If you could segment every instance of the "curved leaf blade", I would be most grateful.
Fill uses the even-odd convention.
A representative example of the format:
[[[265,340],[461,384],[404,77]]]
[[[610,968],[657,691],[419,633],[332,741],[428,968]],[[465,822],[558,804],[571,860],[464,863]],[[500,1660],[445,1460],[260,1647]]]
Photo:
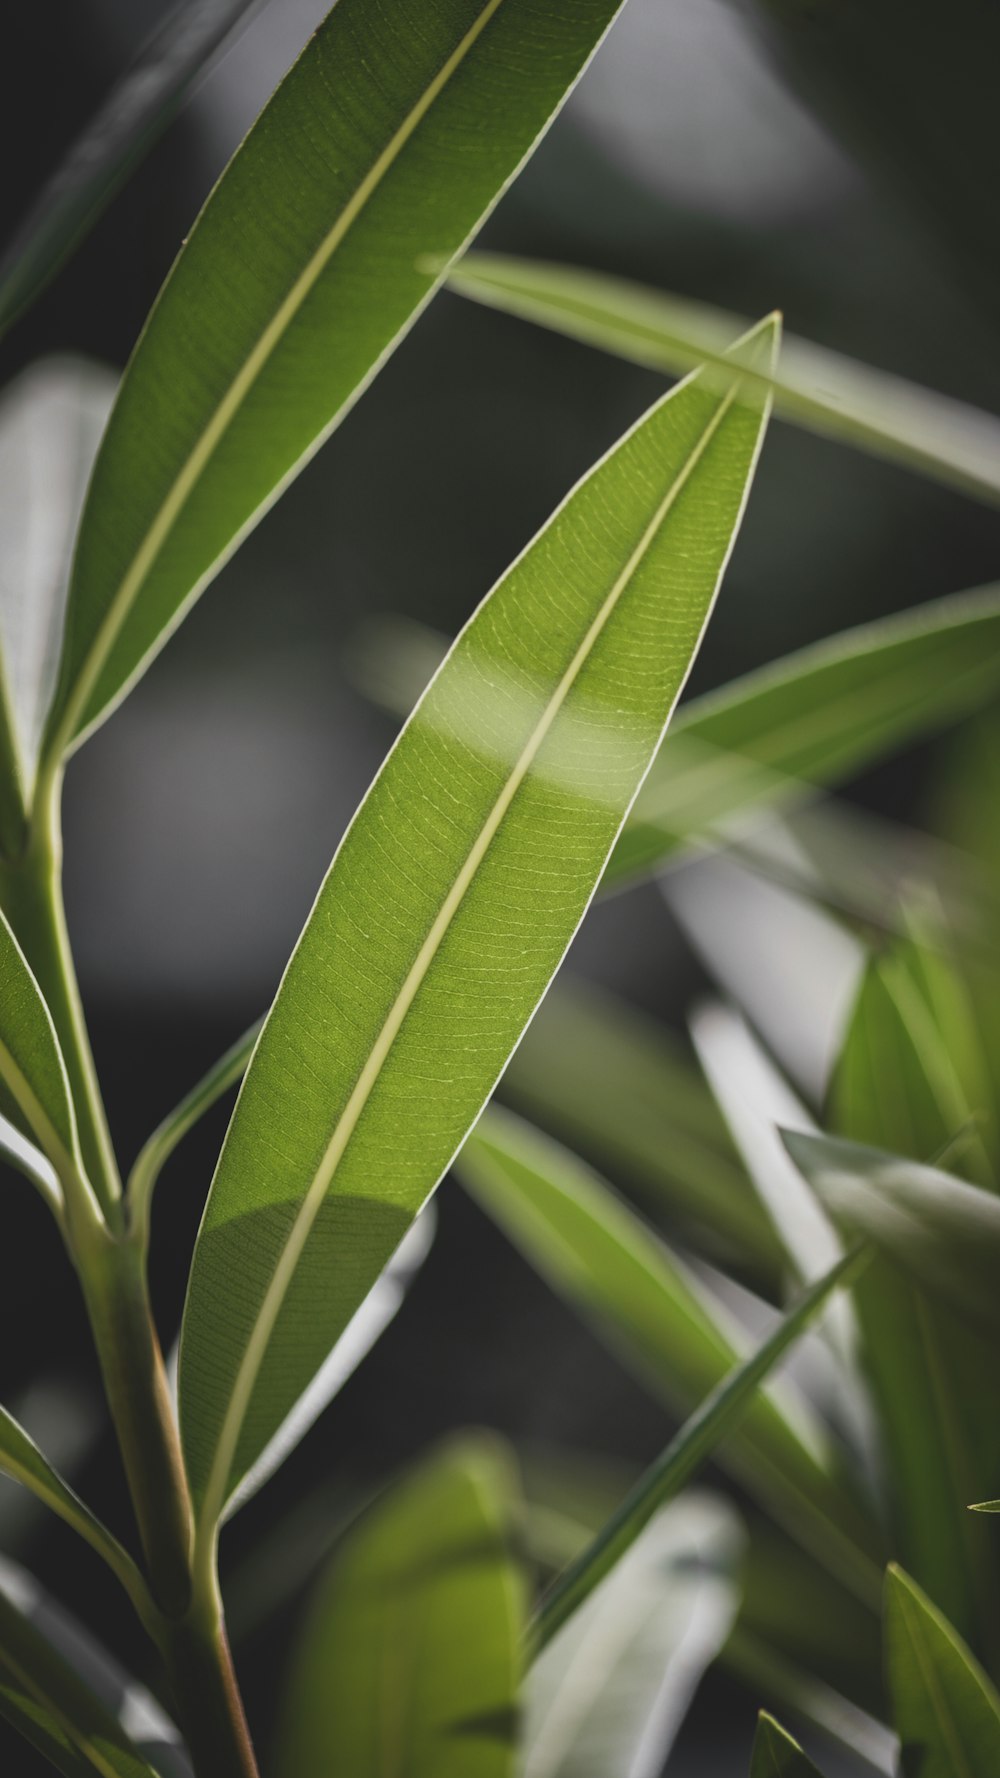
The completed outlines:
[[[696,377],[661,401],[579,485],[471,619],[380,772],[340,846],[259,1039],[223,1149],[196,1247],[184,1319],[180,1387],[182,1435],[189,1476],[206,1538],[232,1491],[318,1367],[446,1168],[482,1108],[581,921],[622,821],[659,742],[702,635],[741,515],[763,431],[763,413],[743,404],[736,365],[724,396]],[[772,319],[741,350],[770,357],[777,339]],[[505,758],[474,747],[476,725],[484,735],[506,734]]]
[[[921,1774],[919,1778],[991,1778],[1000,1768],[1000,1696],[958,1633],[918,1585],[896,1564],[887,1571],[884,1626],[887,1674],[896,1727],[902,1744],[902,1770]]]
[[[69,604],[59,689],[48,744],[57,756],[106,715],[258,518],[320,445],[424,307],[441,279],[416,265],[428,248],[453,256],[478,227],[559,107],[618,10],[621,0],[583,0],[554,14],[544,0],[425,0],[416,13],[406,0],[339,0],[268,105],[210,197],[157,302],[122,383],[83,518]]]
[[[783,348],[780,371],[768,380],[776,416],[906,466],[991,504],[1000,503],[1000,421],[993,415],[791,335]],[[449,270],[448,285],[459,294],[549,328],[649,368],[682,375],[699,363],[717,361],[734,333],[746,325],[740,318],[707,305],[581,268],[472,252]]]
[[[282,1717],[277,1766],[282,1778],[312,1778],[312,1774],[340,1771],[360,1778],[512,1778],[516,1768],[520,1643],[525,1607],[523,1579],[511,1549],[516,1487],[504,1451],[486,1437],[465,1436],[442,1448],[379,1500],[344,1542],[321,1583],[293,1660]]]
[[[524,1778],[658,1778],[702,1675],[721,1650],[733,1626],[739,1605],[738,1566],[744,1540],[739,1519],[719,1498],[691,1495],[661,1510],[584,1606],[533,1663],[527,1687]]]
[[[65,1068],[52,1020],[33,975],[8,921],[0,910],[0,1112],[30,1142],[37,1142],[52,1164],[72,1168],[77,1148],[76,1129]]]
[[[805,1754],[797,1742],[766,1712],[760,1712],[751,1761],[750,1778],[822,1778],[819,1769]]]

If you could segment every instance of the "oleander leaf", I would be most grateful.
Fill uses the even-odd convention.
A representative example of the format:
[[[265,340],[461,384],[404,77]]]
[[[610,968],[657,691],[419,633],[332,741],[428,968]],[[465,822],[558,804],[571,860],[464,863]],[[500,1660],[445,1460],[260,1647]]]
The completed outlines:
[[[584,1606],[543,1651],[531,1668],[526,1691],[524,1778],[658,1778],[703,1673],[719,1653],[731,1631],[739,1606],[739,1562],[744,1541],[741,1524],[729,1506],[716,1496],[692,1494],[661,1510]]]
[[[161,293],[124,377],[84,511],[67,613],[66,640],[48,746],[58,756],[108,713],[240,541],[332,430],[427,303],[441,279],[416,264],[422,252],[456,253],[479,226],[558,109],[617,12],[622,0],[582,0],[554,11],[546,0],[425,0],[415,12],[408,0],[339,0],[312,38],[214,189]]]
[[[36,1143],[52,1163],[69,1163],[77,1151],[76,1130],[66,1072],[52,1020],[33,975],[8,921],[0,910],[0,1112],[31,1143]]]
[[[192,1778],[177,1732],[149,1694],[129,1680],[87,1633],[64,1610],[48,1599],[31,1575],[5,1559],[0,1564],[0,1713],[67,1778],[159,1778]]]
[[[1000,1500],[991,1500],[983,1502],[972,1504],[970,1510],[986,1514],[993,1514],[1000,1513]]]
[[[761,1711],[751,1757],[750,1778],[821,1778],[819,1768],[806,1756],[801,1747],[771,1716]]]
[[[776,416],[913,469],[992,504],[1000,502],[1000,421],[996,416],[793,336],[784,343],[780,368],[769,381]],[[449,269],[449,287],[464,296],[545,326],[626,359],[672,375],[686,373],[694,364],[714,362],[745,322],[711,306],[582,268],[473,252]]]
[[[868,623],[809,646],[685,704],[678,713],[611,858],[602,886],[609,892],[655,872],[693,842],[726,837],[735,816],[796,807],[816,788],[836,784],[989,701],[1000,681],[1000,587],[988,586]],[[367,690],[398,713],[410,707],[445,646],[413,625],[383,623],[372,631],[372,646],[358,649],[358,674]]]
[[[454,1164],[461,1181],[534,1266],[644,1382],[673,1407],[688,1411],[746,1358],[746,1333],[685,1267],[605,1184],[566,1149],[512,1115],[489,1108]],[[872,1562],[870,1529],[836,1478],[833,1454],[820,1424],[803,1403],[771,1384],[757,1396],[717,1456],[817,1558],[869,1598],[879,1582]]]
[[[890,1566],[886,1579],[884,1627],[887,1675],[896,1728],[902,1745],[901,1770],[908,1778],[991,1778],[1000,1768],[1000,1700],[994,1686],[954,1627],[913,1579],[896,1565]]]
[[[313,1778],[313,1774],[339,1772],[367,1778],[512,1778],[516,1770],[521,1635],[526,1609],[524,1580],[512,1548],[517,1489],[505,1452],[490,1437],[466,1435],[443,1446],[379,1499],[341,1545],[319,1585],[293,1658],[280,1720],[277,1768],[281,1778]]]
[[[848,1254],[830,1272],[801,1295],[756,1350],[712,1391],[656,1460],[647,1469],[587,1549],[566,1568],[543,1599],[534,1620],[532,1633],[536,1649],[543,1649],[579,1609],[628,1550],[661,1506],[675,1497],[731,1431],[781,1357],[820,1312],[836,1288],[852,1286],[868,1262],[866,1251]]]
[[[26,813],[32,798],[41,739],[55,686],[74,538],[87,484],[117,382],[110,369],[84,359],[53,357],[33,363],[5,390],[0,401],[0,849],[15,856],[23,844]]]
[[[171,10],[68,151],[67,156],[43,188],[0,262],[0,334],[33,303],[98,219],[112,198],[170,123],[186,93],[230,35],[260,0],[187,0]]]
[[[695,655],[742,511],[765,422],[759,409],[744,405],[738,363],[775,349],[776,323],[769,321],[739,348],[727,394],[695,377],[655,406],[575,489],[470,621],[373,784],[337,853],[255,1048],[217,1169],[197,1243],[185,1311],[180,1370],[181,1437],[204,1540],[227,1500],[317,1369],[442,1175],[488,1097],[577,928]],[[492,745],[501,729],[507,740],[502,758]]]

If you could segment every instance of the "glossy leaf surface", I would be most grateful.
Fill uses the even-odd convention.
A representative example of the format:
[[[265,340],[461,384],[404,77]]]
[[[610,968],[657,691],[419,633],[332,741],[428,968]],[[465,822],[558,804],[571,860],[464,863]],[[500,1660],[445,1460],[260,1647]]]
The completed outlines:
[[[658,1778],[696,1687],[730,1633],[739,1605],[738,1568],[743,1539],[739,1520],[721,1500],[693,1494],[662,1509],[599,1588],[533,1664],[527,1685],[524,1778]]]
[[[407,0],[340,0],[311,39],[212,193],[152,312],[123,382],[84,513],[68,609],[66,643],[49,746],[59,754],[106,713],[256,520],[321,443],[431,296],[440,278],[417,265],[422,252],[455,253],[474,232],[549,122],[617,12],[621,0],[583,0],[555,13],[545,0],[424,0],[416,13]]]
[[[895,1724],[902,1746],[902,1772],[924,1778],[991,1778],[1000,1768],[1000,1696],[960,1636],[918,1585],[895,1565],[887,1573],[884,1620],[887,1673]]]
[[[515,1485],[504,1452],[489,1440],[468,1436],[445,1446],[378,1500],[341,1546],[318,1590],[293,1659],[283,1712],[277,1766],[281,1778],[310,1778],[319,1773],[344,1772],[358,1778],[512,1778],[518,1766],[516,1745],[524,1584],[511,1548]]]
[[[582,918],[621,824],[657,746],[698,646],[741,515],[763,428],[761,412],[743,405],[736,371],[727,396],[695,378],[658,404],[576,488],[471,619],[380,772],[341,844],[261,1033],[220,1158],[196,1248],[184,1320],[180,1374],[181,1437],[206,1538],[230,1495],[310,1380],[436,1184],[482,1108]],[[770,358],[776,331],[769,322],[742,350]]]
[[[994,504],[1000,501],[1000,421],[995,416],[792,336],[783,348],[780,370],[771,381],[776,414],[822,434],[903,464]],[[679,375],[720,355],[745,322],[721,310],[610,276],[573,267],[472,252],[449,271],[449,285],[459,293],[651,368]]]

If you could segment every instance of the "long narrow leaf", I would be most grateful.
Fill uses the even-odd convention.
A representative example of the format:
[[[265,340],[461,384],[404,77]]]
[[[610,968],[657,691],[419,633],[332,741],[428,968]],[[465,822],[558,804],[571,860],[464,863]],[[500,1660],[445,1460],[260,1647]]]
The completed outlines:
[[[800,1746],[773,1718],[762,1712],[759,1719],[751,1759],[750,1778],[822,1778],[819,1769],[804,1753]]]
[[[770,381],[776,414],[817,432],[897,462],[994,504],[1000,501],[1000,420],[992,415],[791,336],[783,350],[780,371]],[[671,374],[684,374],[695,364],[716,360],[742,324],[739,318],[709,306],[580,268],[473,253],[449,270],[449,286],[462,295],[541,324],[629,360]]]
[[[135,61],[70,148],[66,158],[46,184],[0,261],[0,334],[31,305],[102,214],[111,199],[169,124],[187,90],[208,65],[215,53],[260,0],[180,0],[150,38]]]
[[[762,413],[744,405],[736,366],[728,395],[694,378],[655,407],[573,492],[471,620],[368,793],[334,860],[259,1039],[224,1146],[200,1230],[185,1309],[180,1372],[181,1435],[205,1547],[228,1498],[310,1380],[463,1141],[542,995],[589,903],[614,839],[657,746],[703,632],[744,504],[764,425]],[[470,738],[469,696],[483,736],[506,735],[505,758],[477,751]],[[777,332],[770,321],[740,350],[770,358]]]
[[[516,1487],[505,1454],[493,1441],[468,1435],[442,1448],[378,1501],[342,1544],[319,1588],[293,1659],[281,1718],[277,1765],[281,1778],[316,1778],[322,1773],[378,1778],[405,1773],[408,1778],[512,1778],[517,1768],[519,1641],[525,1612],[524,1581],[511,1549]]]
[[[30,968],[7,921],[0,910],[0,1112],[20,1133],[39,1146],[56,1168],[72,1170],[77,1149],[76,1128],[64,1064],[52,1020]]]
[[[902,1745],[902,1770],[920,1773],[920,1778],[992,1778],[1000,1768],[1000,1699],[993,1685],[955,1629],[909,1575],[894,1565],[888,1570],[885,1599],[886,1667],[896,1726]]]
[[[867,1254],[852,1253],[839,1262],[828,1275],[805,1292],[759,1349],[713,1391],[635,1486],[590,1547],[559,1578],[542,1604],[534,1624],[535,1645],[543,1648],[589,1596],[630,1547],[658,1509],[676,1495],[732,1429],[760,1385],[790,1345],[814,1319],[835,1288],[852,1284],[867,1261]]]
[[[57,756],[107,713],[253,524],[325,438],[432,296],[441,276],[418,268],[421,252],[455,253],[478,227],[557,110],[620,7],[621,0],[582,0],[555,12],[545,0],[425,0],[415,12],[408,0],[339,0],[279,89],[211,195],[150,317],[122,385],[84,513],[67,616],[66,646],[48,747]]]

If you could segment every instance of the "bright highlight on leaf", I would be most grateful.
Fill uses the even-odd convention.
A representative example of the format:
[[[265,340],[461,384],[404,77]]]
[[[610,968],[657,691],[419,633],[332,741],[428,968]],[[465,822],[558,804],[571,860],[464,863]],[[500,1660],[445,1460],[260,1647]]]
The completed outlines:
[[[761,1712],[755,1737],[750,1770],[750,1778],[822,1778],[819,1770],[805,1754],[797,1742],[766,1712]]]
[[[659,742],[704,630],[741,516],[765,418],[745,395],[739,365],[772,360],[778,325],[771,319],[739,346],[726,393],[696,376],[657,404],[575,489],[469,622],[372,786],[337,853],[259,1039],[222,1152],[197,1244],[185,1312],[180,1371],[180,1411],[186,1461],[206,1552],[226,1501],[310,1380],[438,1181],[484,1104],[583,916],[621,824]],[[470,744],[467,700],[474,694],[485,750]]]

